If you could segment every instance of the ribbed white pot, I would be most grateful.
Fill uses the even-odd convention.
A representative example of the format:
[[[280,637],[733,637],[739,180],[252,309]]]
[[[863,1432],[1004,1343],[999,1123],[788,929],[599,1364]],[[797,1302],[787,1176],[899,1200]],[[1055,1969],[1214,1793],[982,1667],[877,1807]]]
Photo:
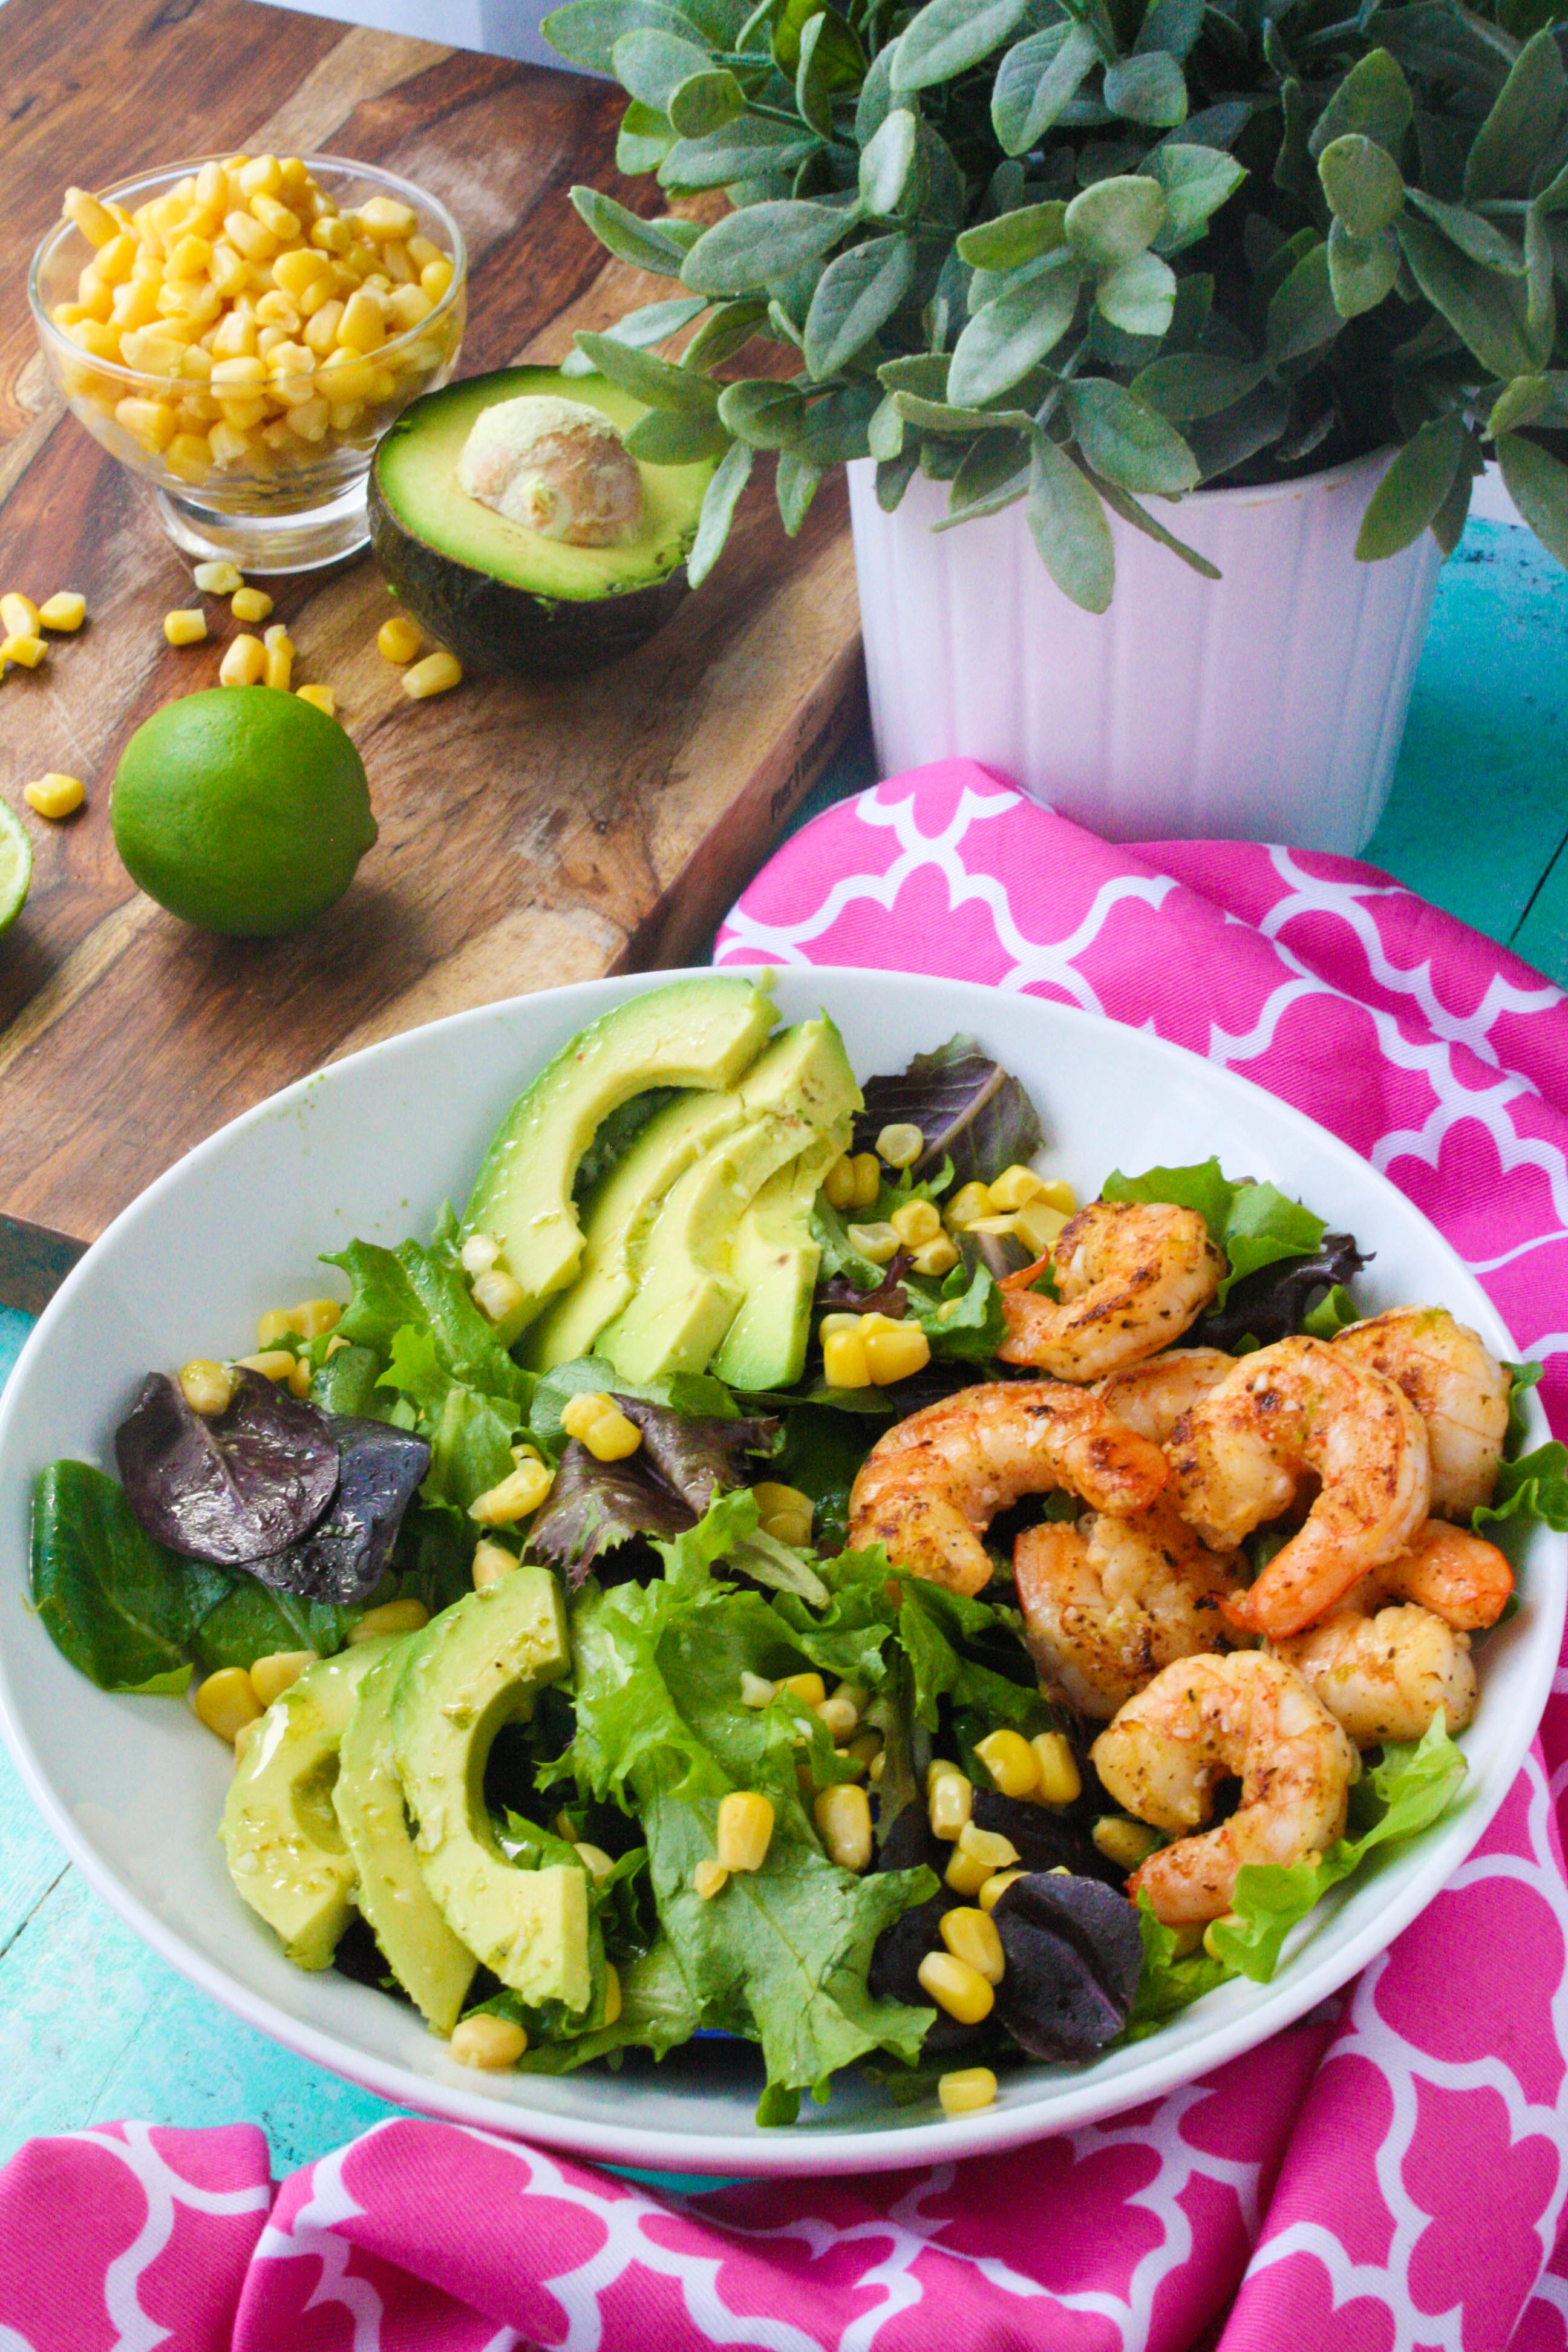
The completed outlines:
[[[1389,457],[1383,452],[1300,482],[1202,493],[1151,510],[1222,572],[1213,583],[1114,517],[1115,594],[1106,614],[1086,614],[1056,589],[1032,544],[1022,501],[997,516],[933,532],[946,509],[947,487],[916,476],[893,515],[879,509],[869,460],[847,469],[874,739],[885,775],[946,756],[968,755],[1005,772],[1030,793],[1112,840],[1198,836],[1278,841],[1352,855],[1370,839],[1387,798],[1442,558],[1429,534],[1388,562],[1358,564],[1352,552],[1363,514]]]

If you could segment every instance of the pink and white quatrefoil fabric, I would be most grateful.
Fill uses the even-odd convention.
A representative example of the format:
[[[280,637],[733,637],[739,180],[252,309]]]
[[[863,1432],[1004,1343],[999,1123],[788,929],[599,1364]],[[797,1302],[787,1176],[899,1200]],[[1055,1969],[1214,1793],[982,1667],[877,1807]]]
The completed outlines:
[[[1568,1779],[1568,1675],[1561,1674],[1537,1745],[1478,1853],[1337,2008],[1152,2106],[1003,2158],[849,2180],[668,2196],[540,2151],[447,2126],[398,2118],[276,2187],[259,2132],[112,2125],[26,2147],[0,2179],[0,2352],[496,2352],[519,2345],[613,2352],[1568,2352],[1568,1911],[1559,1822]],[[715,960],[915,968],[1071,1002],[1158,1033],[1243,1072],[1335,1129],[1404,1189],[1475,1269],[1526,1351],[1548,1360],[1547,1408],[1568,1433],[1568,1001],[1525,966],[1359,864],[1231,843],[1109,846],[967,763],[945,763],[882,785],[820,816],[782,850],[733,909]]]

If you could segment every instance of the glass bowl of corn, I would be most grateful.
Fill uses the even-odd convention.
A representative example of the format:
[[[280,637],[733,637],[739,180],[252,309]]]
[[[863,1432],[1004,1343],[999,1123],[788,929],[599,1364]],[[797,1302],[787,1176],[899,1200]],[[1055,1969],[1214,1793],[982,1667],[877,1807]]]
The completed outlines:
[[[153,488],[162,522],[175,544],[198,559],[230,559],[247,573],[305,571],[342,559],[366,544],[365,486],[376,440],[411,399],[447,382],[457,361],[466,314],[466,250],[458,226],[437,198],[389,173],[333,156],[232,155],[180,163],[95,195],[68,189],[61,220],[38,247],[28,293],[42,350],[74,414],[114,457]]]

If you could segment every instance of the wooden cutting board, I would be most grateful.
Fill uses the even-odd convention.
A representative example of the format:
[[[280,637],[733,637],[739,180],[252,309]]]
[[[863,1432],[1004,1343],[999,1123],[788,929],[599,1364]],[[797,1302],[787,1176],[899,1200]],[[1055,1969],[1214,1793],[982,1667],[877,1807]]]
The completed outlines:
[[[841,488],[825,487],[795,542],[784,538],[766,481],[752,491],[721,565],[663,632],[633,657],[590,679],[549,688],[479,679],[439,699],[411,706],[374,642],[392,603],[371,562],[268,584],[298,649],[294,679],[330,681],[367,770],[381,835],[344,901],[308,930],[271,941],[226,941],[188,930],[135,891],[115,855],[108,822],[109,786],[125,740],[170,698],[216,683],[224,644],[240,626],[209,599],[209,644],[176,652],[163,642],[163,613],[194,599],[187,564],[161,535],[148,497],[58,404],[37,350],[25,299],[26,265],[68,182],[92,187],[202,152],[328,151],[385,164],[439,194],[460,219],[471,248],[469,321],[458,373],[565,354],[574,333],[671,289],[605,260],[566,200],[571,184],[590,181],[645,212],[659,208],[650,183],[619,181],[612,161],[621,96],[612,87],[232,0],[10,0],[3,12],[8,198],[0,215],[0,591],[83,590],[90,623],[34,674],[14,669],[0,687],[0,787],[32,834],[36,872],[26,909],[0,944],[0,1298],[30,1305],[46,1254],[23,1252],[17,1219],[87,1239],[180,1153],[261,1097],[345,1051],[462,1007],[619,970],[675,964],[692,957],[857,720],[863,698],[856,598]],[[22,805],[23,783],[52,768],[82,777],[89,799],[79,817],[51,827]]]

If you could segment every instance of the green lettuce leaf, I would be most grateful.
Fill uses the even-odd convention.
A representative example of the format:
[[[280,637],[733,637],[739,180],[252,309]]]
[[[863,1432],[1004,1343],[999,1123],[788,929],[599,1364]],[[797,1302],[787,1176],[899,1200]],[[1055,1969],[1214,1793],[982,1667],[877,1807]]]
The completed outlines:
[[[1568,1530],[1568,1448],[1557,1440],[1548,1440],[1524,1455],[1518,1452],[1527,1432],[1522,1405],[1522,1397],[1539,1382],[1544,1367],[1538,1361],[1503,1366],[1511,1375],[1509,1428],[1492,1505],[1478,1507],[1472,1515],[1472,1527],[1479,1532],[1486,1523],[1514,1518],[1541,1520],[1558,1532]]]
[[[467,1278],[448,1246],[425,1248],[408,1240],[394,1250],[355,1240],[341,1252],[324,1258],[349,1276],[353,1296],[337,1328],[339,1337],[373,1349],[384,1366],[391,1366],[395,1343],[406,1330],[415,1336],[402,1340],[402,1361],[412,1370],[428,1364],[424,1351],[413,1352],[416,1341],[427,1337],[447,1381],[520,1407],[519,1420],[525,1416],[534,1379],[514,1362],[469,1294]]]
[[[907,1277],[903,1285],[911,1319],[926,1334],[933,1358],[946,1358],[963,1361],[989,1362],[1006,1336],[1001,1289],[988,1267],[981,1264],[971,1277],[962,1265],[954,1267],[940,1286]]]
[[[1315,1252],[1326,1230],[1324,1221],[1268,1183],[1233,1182],[1224,1176],[1218,1159],[1184,1168],[1153,1168],[1133,1178],[1115,1171],[1101,1189],[1105,1200],[1171,1203],[1197,1210],[1205,1217],[1211,1237],[1226,1255],[1228,1269],[1216,1295],[1215,1307],[1223,1307],[1234,1283],[1270,1264]]]
[[[31,1537],[30,1599],[53,1643],[77,1669],[103,1689],[176,1696],[191,1680],[186,1648],[203,1618],[231,1588],[226,1570],[177,1557],[143,1533],[117,1482],[88,1465],[67,1459],[41,1472],[35,1491]]]

